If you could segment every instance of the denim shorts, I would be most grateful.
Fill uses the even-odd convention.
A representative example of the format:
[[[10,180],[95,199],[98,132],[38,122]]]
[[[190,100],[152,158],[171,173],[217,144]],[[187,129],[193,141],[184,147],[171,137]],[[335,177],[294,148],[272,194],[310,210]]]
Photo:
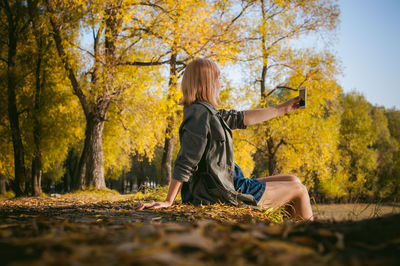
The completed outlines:
[[[266,184],[265,182],[261,182],[254,179],[245,178],[242,171],[240,167],[235,163],[235,168],[233,182],[234,180],[234,186],[235,190],[241,193],[246,194],[251,194],[256,199],[257,203],[261,200],[261,198],[263,195],[265,190]]]

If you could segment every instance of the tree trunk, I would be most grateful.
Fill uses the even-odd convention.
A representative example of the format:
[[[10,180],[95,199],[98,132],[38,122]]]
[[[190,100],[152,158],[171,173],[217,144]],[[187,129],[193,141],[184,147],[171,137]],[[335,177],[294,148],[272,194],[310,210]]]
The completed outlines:
[[[100,119],[93,115],[87,116],[87,122],[85,134],[85,139],[84,146],[81,157],[79,162],[77,174],[76,178],[78,187],[74,189],[85,189],[89,187],[95,187],[96,189],[100,189],[105,188],[104,167],[103,153],[102,140],[102,136],[104,125],[104,121]]]
[[[137,182],[138,191],[143,191],[144,187],[145,180],[144,179],[140,174],[136,174],[136,184]]]
[[[267,142],[268,154],[268,167],[269,175],[275,175],[276,173],[276,158],[275,154],[276,150],[274,150],[274,143],[272,139],[273,138],[269,138]]]
[[[42,174],[41,165],[41,157],[35,157],[32,162],[32,195],[35,196],[41,196],[42,192],[41,185],[41,180]]]
[[[43,70],[43,83],[40,76],[42,57],[43,41],[37,33],[35,32],[37,34],[36,39],[39,51],[37,60],[36,64],[35,79],[36,77],[35,101],[33,115],[33,126],[34,148],[34,157],[32,161],[32,196],[40,196],[42,193],[41,185],[42,167],[42,159],[40,145],[41,147],[41,126],[38,117],[40,113],[40,98],[42,86],[45,81],[45,75]]]
[[[4,175],[2,174],[0,174],[0,194],[5,194],[6,192],[6,179]]]
[[[263,65],[261,77],[260,92],[260,107],[264,108],[266,105],[266,89],[265,84],[266,80],[267,66],[265,65]]]
[[[64,191],[66,192],[70,192],[71,190],[79,187],[75,179],[75,174],[77,171],[78,164],[79,160],[79,156],[75,148],[70,148],[72,149],[69,149],[67,157],[64,163],[65,170],[64,181],[63,179],[64,185]]]
[[[162,161],[161,172],[162,176],[161,185],[168,185],[172,177],[172,159],[173,151],[175,143],[175,136],[173,136],[173,132],[174,120],[172,116],[169,116],[167,119],[168,123],[166,131]]]
[[[71,188],[71,176],[68,171],[67,169],[66,171],[63,178],[63,192],[65,193],[70,192]]]
[[[121,194],[125,194],[125,187],[124,180],[125,182],[125,177],[126,176],[122,175],[121,176],[119,179],[119,190]]]
[[[313,170],[312,172],[313,186],[313,192],[316,198],[318,199],[319,197],[319,193],[320,179],[318,177],[317,171]]]
[[[174,118],[176,110],[173,110],[167,118],[167,126],[165,134],[164,148],[163,153],[161,167],[161,175],[162,179],[161,181],[161,185],[168,185],[172,177],[172,158],[175,142],[175,136],[173,135],[175,119]],[[174,99],[176,94],[177,86],[177,73],[176,64],[177,52],[173,47],[173,51],[171,55],[170,62],[170,67],[169,90],[169,94],[168,99]]]
[[[8,34],[8,61],[7,72],[8,94],[8,112],[14,152],[14,166],[15,176],[13,184],[13,188],[16,196],[21,196],[26,195],[27,191],[26,186],[27,177],[26,177],[24,157],[24,150],[21,135],[19,124],[19,120],[16,102],[16,83],[15,66],[16,62],[17,34],[16,22],[13,18],[13,14],[8,14],[8,27],[9,25]]]
[[[42,193],[41,185],[42,169],[42,163],[40,149],[39,151],[35,150],[35,156],[32,161],[32,195],[35,196],[40,196]],[[35,139],[35,146],[37,144]],[[36,146],[35,149],[37,148]]]
[[[266,23],[265,4],[263,0],[261,0],[262,26],[263,24],[262,37],[261,41],[262,49],[262,60],[263,65],[261,74],[260,87],[260,107],[263,107],[262,108],[266,106],[266,89],[265,85],[266,81],[266,76],[268,67],[268,53],[266,49],[266,40],[267,42],[266,35],[267,31],[266,33],[265,27]]]

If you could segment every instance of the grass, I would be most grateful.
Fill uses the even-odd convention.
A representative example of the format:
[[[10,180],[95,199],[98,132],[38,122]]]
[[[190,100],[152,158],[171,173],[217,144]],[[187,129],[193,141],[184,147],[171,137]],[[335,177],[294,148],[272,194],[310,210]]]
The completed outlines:
[[[133,195],[129,198],[133,200],[146,201],[163,201],[166,199],[168,192],[168,186],[160,186],[155,188],[151,187],[148,187],[142,186],[139,192],[133,194]],[[181,198],[180,193],[179,192],[175,200],[180,202]]]
[[[281,223],[288,217],[288,213],[282,208],[268,208],[260,209],[253,206],[233,206],[226,204],[222,204],[204,205],[196,206],[188,204],[184,204],[180,203],[181,199],[180,193],[178,193],[173,206],[161,210],[164,212],[170,212],[183,215],[187,217],[190,216],[190,219],[212,219],[224,222],[243,222],[247,223],[264,222],[269,221],[267,222]],[[139,192],[129,195],[129,200],[142,202],[157,201],[164,201],[168,193],[168,186],[155,187],[157,188],[149,187],[143,187]]]
[[[69,195],[74,196],[72,195],[82,196],[87,195],[91,196],[96,195],[102,196],[115,195],[120,195],[120,193],[118,191],[107,188],[97,189],[94,187],[89,187],[88,189],[84,190],[79,190],[64,194],[67,195]]]
[[[380,202],[376,203],[357,203],[335,204],[318,204],[319,213],[317,210],[317,206],[313,206],[314,212],[320,220],[333,220],[337,221],[348,220],[358,220],[372,218],[380,217],[385,215],[390,214],[400,213],[400,204],[392,203],[394,204],[384,204]]]
[[[127,198],[127,195],[123,195],[118,192],[119,191],[113,190],[108,188],[98,189],[91,187],[86,190],[79,190],[68,193],[61,195],[62,198],[69,199],[69,200],[80,199],[91,201],[115,201],[122,200]]]
[[[2,194],[0,194],[0,199],[10,199],[15,197],[15,194],[11,191],[7,191],[6,193]]]

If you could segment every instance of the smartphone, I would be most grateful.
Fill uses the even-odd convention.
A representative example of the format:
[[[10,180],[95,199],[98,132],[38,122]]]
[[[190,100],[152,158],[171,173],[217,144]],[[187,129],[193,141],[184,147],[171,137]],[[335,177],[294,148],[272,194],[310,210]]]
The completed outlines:
[[[299,108],[304,109],[302,108],[306,108],[306,87],[303,87],[299,89],[299,98],[300,96]]]

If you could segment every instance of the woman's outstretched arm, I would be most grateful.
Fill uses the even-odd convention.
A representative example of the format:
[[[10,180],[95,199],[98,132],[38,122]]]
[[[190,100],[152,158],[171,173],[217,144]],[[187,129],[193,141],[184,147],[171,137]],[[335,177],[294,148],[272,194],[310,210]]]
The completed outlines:
[[[157,209],[166,207],[170,207],[173,203],[181,187],[183,182],[173,179],[171,179],[171,181],[169,185],[169,188],[166,200],[161,202],[143,203],[138,207],[137,206],[136,210],[142,210],[145,208]]]
[[[281,115],[287,113],[293,112],[299,108],[299,105],[300,97],[295,97],[282,104],[266,108],[262,108],[249,110],[245,112],[244,119],[244,125],[249,126],[266,121]]]

